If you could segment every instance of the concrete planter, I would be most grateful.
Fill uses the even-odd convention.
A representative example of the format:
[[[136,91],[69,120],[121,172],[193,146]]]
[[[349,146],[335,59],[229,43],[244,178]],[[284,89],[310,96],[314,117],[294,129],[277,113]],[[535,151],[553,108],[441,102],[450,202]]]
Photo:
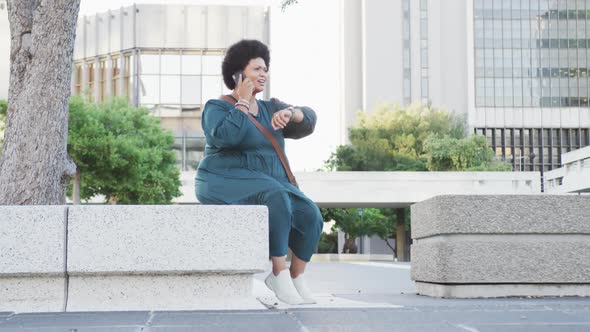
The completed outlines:
[[[412,236],[414,240],[412,247],[412,279],[416,281],[417,290],[420,294],[439,297],[467,297],[542,296],[590,296],[590,197],[580,196],[527,195],[523,196],[440,196],[412,205]]]

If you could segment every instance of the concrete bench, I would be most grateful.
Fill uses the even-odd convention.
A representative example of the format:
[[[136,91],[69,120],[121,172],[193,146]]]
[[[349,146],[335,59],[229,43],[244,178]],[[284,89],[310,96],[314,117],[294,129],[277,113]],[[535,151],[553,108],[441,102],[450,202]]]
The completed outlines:
[[[590,196],[513,195],[507,196],[440,196],[412,205],[412,279],[416,281],[417,293],[429,296],[459,298],[523,296],[590,296]]]
[[[0,207],[0,311],[32,312],[37,311],[162,310],[181,310],[243,308],[260,309],[264,308],[252,295],[253,274],[264,271],[268,263],[268,211],[264,206],[74,206]]]
[[[65,238],[67,207],[61,206],[0,206],[0,311],[30,312],[39,311],[60,311],[64,310],[65,278],[66,271],[65,264]]]

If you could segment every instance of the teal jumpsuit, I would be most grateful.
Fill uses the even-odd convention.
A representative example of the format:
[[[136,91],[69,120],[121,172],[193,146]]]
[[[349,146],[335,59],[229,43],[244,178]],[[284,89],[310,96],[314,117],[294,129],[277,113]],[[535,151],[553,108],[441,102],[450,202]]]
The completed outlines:
[[[205,156],[198,166],[195,181],[197,198],[203,204],[264,205],[269,209],[269,240],[270,256],[286,256],[289,247],[297,257],[308,263],[317,246],[323,226],[323,221],[317,205],[289,182],[285,171],[270,141],[250,122],[245,114],[227,101],[219,99],[207,101],[202,116],[202,126],[206,139]],[[259,111],[255,118],[272,133],[284,150],[284,138],[299,138],[312,134],[316,121],[316,113],[308,107],[300,107],[305,117],[301,123],[289,123],[286,128],[274,131],[271,126],[271,117],[276,111],[292,106],[273,98],[268,101],[257,100]]]

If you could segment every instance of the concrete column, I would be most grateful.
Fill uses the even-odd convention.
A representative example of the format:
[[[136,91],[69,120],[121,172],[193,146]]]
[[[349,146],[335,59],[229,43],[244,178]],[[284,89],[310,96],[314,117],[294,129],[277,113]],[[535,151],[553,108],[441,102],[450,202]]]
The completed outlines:
[[[113,77],[112,62],[112,56],[108,54],[106,61],[105,86],[104,96],[107,97],[112,97],[114,94],[112,81]]]
[[[118,66],[120,71],[119,73],[116,96],[123,96],[124,94],[124,66],[124,54],[120,52],[118,60]]]
[[[362,239],[362,248],[363,248],[362,252],[360,252],[358,253],[365,254],[370,254],[371,252],[371,239],[367,236],[363,236]]]
[[[77,82],[76,67],[77,66],[73,64],[72,66],[71,75],[71,82],[70,87],[71,95],[75,95],[75,90]]]
[[[84,94],[88,88],[88,80],[89,76],[88,67],[88,62],[85,60],[84,59],[82,64],[81,71],[81,95],[85,96],[84,95]]]
[[[93,58],[94,66],[94,72],[93,93],[93,101],[95,102],[99,102],[100,100],[99,96],[100,90],[100,63],[98,57]]]
[[[398,261],[404,262],[408,260],[405,254],[406,241],[405,222],[405,210],[402,208],[396,209],[397,219],[396,245],[396,254]]]
[[[340,230],[338,230],[338,253],[342,253],[342,251],[344,246],[345,238],[345,233]]]

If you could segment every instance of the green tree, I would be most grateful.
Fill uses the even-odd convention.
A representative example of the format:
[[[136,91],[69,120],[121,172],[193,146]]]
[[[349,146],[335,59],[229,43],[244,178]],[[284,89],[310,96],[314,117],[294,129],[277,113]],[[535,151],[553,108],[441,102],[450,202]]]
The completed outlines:
[[[465,137],[464,118],[447,112],[418,104],[414,104],[404,108],[396,105],[383,107],[370,114],[359,112],[357,124],[349,129],[350,144],[338,147],[325,164],[328,169],[342,171],[427,171],[424,153],[424,142],[433,134],[443,137],[447,136],[459,138]]]
[[[494,160],[494,152],[487,147],[485,139],[478,137],[466,138],[465,117],[420,104],[413,104],[406,107],[394,106],[384,106],[372,113],[359,113],[357,122],[349,131],[350,144],[340,146],[325,163],[326,169],[341,171],[387,171],[470,170],[506,170],[510,166]],[[371,232],[385,240],[391,236],[400,241],[398,250],[407,250],[402,248],[410,222],[409,210],[381,209],[379,212],[381,216],[371,216],[377,223],[369,225],[363,225],[351,215],[342,216],[338,225],[341,230],[350,235],[352,243],[361,228],[364,236]],[[406,255],[391,248],[398,258],[406,259]],[[404,216],[405,223],[398,223],[398,215],[400,219]],[[339,220],[336,215],[334,220]]]
[[[488,147],[485,137],[477,136],[473,136],[459,139],[450,137],[439,137],[432,135],[425,141],[425,154],[427,157],[427,168],[431,171],[511,171],[512,167],[507,163],[496,160],[492,149]]]
[[[171,147],[173,143],[173,136],[162,129],[157,119],[151,116],[146,109],[130,106],[125,99],[113,99],[101,104],[88,103],[78,96],[70,100],[70,121],[68,145],[68,152],[77,165],[76,181],[79,185],[79,198],[86,200],[96,195],[104,195],[111,204],[163,204],[170,203],[172,199],[181,195],[179,190],[180,182],[176,159]],[[78,189],[74,182],[74,193]]]
[[[320,210],[325,221],[335,220],[335,227],[345,233],[345,242],[343,248],[343,253],[357,253],[358,249],[355,243],[356,239],[363,236],[371,236],[376,235],[385,240],[388,246],[395,251],[387,241],[395,232],[395,216],[385,216],[380,209],[370,208],[366,208],[361,210],[354,208],[334,208],[328,209],[324,208]]]

